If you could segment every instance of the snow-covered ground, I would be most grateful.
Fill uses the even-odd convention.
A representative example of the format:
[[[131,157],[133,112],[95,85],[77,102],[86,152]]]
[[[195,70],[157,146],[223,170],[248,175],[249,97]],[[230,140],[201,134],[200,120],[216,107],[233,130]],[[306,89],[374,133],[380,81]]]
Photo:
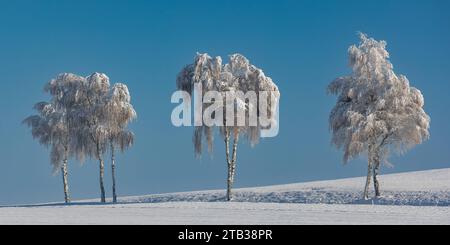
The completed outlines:
[[[235,201],[244,202],[298,203],[317,204],[374,204],[397,205],[432,206],[450,206],[450,169],[443,169],[385,175],[379,177],[383,197],[376,200],[366,200],[362,199],[362,192],[366,178],[362,177],[325,181],[321,181],[293,184],[263,187],[236,189],[233,193]],[[215,191],[204,191],[166,194],[131,197],[124,198],[120,201],[131,203],[154,203],[179,201],[200,202],[219,202],[225,200],[223,189]]]
[[[228,203],[224,202],[224,191],[203,191],[142,196],[121,198],[119,204],[113,205],[109,204],[103,205],[91,200],[77,202],[68,206],[57,204],[47,204],[11,207],[0,207],[0,224],[450,224],[450,169],[432,170],[379,176],[384,197],[374,200],[361,200],[361,191],[366,178],[354,178],[264,187],[237,189],[234,193],[235,197],[234,202]]]
[[[305,204],[253,203],[195,202],[172,202],[170,203],[135,204],[101,205],[57,206],[10,208],[0,208],[0,224],[168,224],[187,225],[210,224],[245,224],[249,225],[256,224],[369,224],[450,224],[450,207],[431,207],[375,205]]]

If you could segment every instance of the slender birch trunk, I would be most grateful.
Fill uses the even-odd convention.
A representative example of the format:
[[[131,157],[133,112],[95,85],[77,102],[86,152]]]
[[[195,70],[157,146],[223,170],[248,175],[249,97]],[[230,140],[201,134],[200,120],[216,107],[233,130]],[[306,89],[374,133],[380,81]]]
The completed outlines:
[[[225,129],[225,136],[226,156],[227,164],[228,168],[227,189],[227,201],[231,201],[232,199],[231,189],[232,189],[234,182],[234,178],[236,170],[236,166],[237,146],[239,138],[239,134],[237,133],[234,134],[234,137],[231,160],[230,157],[229,149],[230,141],[230,133],[228,129]]]
[[[68,182],[68,172],[67,163],[68,161],[66,157],[63,162],[63,165],[61,166],[61,170],[63,182],[64,192],[65,202],[66,204],[70,203],[69,189]]]
[[[366,200],[369,198],[368,195],[371,178],[373,177],[374,187],[375,193],[375,197],[379,197],[380,195],[378,176],[379,172],[380,164],[380,147],[372,144],[373,145],[369,145],[368,154],[368,170],[366,184],[364,192],[364,197]]]
[[[380,197],[379,182],[377,177],[379,173],[380,163],[379,155],[378,151],[374,154],[377,154],[373,157],[375,157],[373,165],[373,179],[374,183],[375,195],[376,197]]]
[[[101,196],[101,202],[104,203],[106,202],[104,184],[104,161],[102,155],[100,151],[100,147],[101,146],[97,145],[97,155],[99,162],[99,177]]]
[[[239,136],[240,135],[236,134],[234,139],[233,146],[232,162],[231,167],[231,181],[233,186],[234,180],[236,169],[236,164],[237,148],[239,137]]]
[[[113,199],[113,203],[117,203],[116,187],[115,170],[115,148],[112,142],[111,144],[111,162],[112,180],[112,187]]]
[[[232,188],[231,184],[232,180],[231,178],[232,174],[231,167],[231,163],[229,153],[229,147],[230,135],[229,131],[227,127],[225,127],[225,143],[226,151],[227,171],[228,172],[227,177],[227,190],[226,197],[227,201],[231,201],[231,188]]]
[[[368,200],[369,199],[368,195],[371,178],[372,170],[372,162],[370,157],[369,156],[368,165],[368,169],[366,183],[364,190],[364,199]]]

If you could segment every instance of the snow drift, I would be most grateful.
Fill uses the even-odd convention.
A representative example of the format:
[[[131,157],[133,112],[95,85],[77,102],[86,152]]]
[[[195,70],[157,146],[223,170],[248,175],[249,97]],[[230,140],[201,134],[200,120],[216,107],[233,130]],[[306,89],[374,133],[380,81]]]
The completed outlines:
[[[395,174],[382,175],[380,178],[380,184],[383,188],[382,197],[368,200],[363,199],[363,189],[365,181],[364,177],[312,182],[293,184],[251,188],[236,189],[234,193],[234,197],[233,201],[238,202],[294,203],[315,204],[373,204],[396,205],[429,206],[450,206],[450,168],[446,169],[441,169]],[[220,202],[225,201],[225,192],[222,190],[213,190],[211,191],[203,191],[127,197],[118,200],[124,203],[150,203],[173,202]]]

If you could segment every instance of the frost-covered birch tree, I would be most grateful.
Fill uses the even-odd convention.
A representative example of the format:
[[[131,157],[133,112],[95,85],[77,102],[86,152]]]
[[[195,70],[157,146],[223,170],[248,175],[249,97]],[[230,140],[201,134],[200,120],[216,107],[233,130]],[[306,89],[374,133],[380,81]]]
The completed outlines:
[[[127,86],[121,83],[117,83],[112,88],[106,103],[106,123],[108,130],[108,138],[110,149],[111,159],[112,183],[113,203],[117,202],[116,184],[115,171],[116,167],[115,158],[115,152],[116,148],[120,149],[123,152],[133,144],[134,140],[134,133],[127,129],[128,124],[138,116],[131,103],[131,97]]]
[[[377,176],[382,162],[387,163],[387,158],[390,152],[403,153],[414,146],[421,143],[429,138],[430,117],[424,112],[424,97],[418,89],[411,87],[409,81],[405,76],[395,74],[386,47],[386,41],[377,41],[368,37],[364,34],[360,34],[360,44],[351,46],[348,51],[350,64],[352,71],[350,75],[338,78],[328,86],[328,93],[338,96],[337,102],[330,114],[329,123],[332,134],[332,143],[339,149],[344,151],[344,163],[361,154],[368,153],[368,168],[366,184],[364,190],[364,198],[368,199],[368,194],[371,178],[373,177],[375,196],[380,196],[380,189]]]
[[[231,192],[234,181],[236,170],[237,148],[239,140],[242,136],[246,137],[252,146],[259,144],[260,132],[264,125],[258,120],[260,114],[264,114],[271,121],[275,113],[271,104],[271,98],[278,99],[280,94],[278,89],[274,82],[268,77],[266,77],[262,70],[251,64],[248,59],[239,54],[234,54],[230,56],[230,60],[228,64],[223,65],[221,57],[212,58],[207,54],[197,54],[193,64],[190,64],[184,67],[177,77],[177,89],[181,90],[193,95],[196,85],[201,85],[200,97],[206,96],[202,102],[202,111],[200,112],[202,116],[213,110],[211,120],[216,123],[210,124],[195,125],[193,140],[196,156],[202,155],[202,140],[206,140],[209,152],[213,152],[213,128],[217,126],[225,144],[225,151],[227,166],[227,189],[226,198],[229,202],[232,198]],[[268,92],[274,97],[266,98],[269,106],[265,112],[258,109],[258,97],[262,91]],[[250,115],[254,114],[257,121],[251,122]],[[217,92],[216,96],[207,96],[208,92]],[[223,122],[216,122],[219,118],[218,115],[222,115]],[[248,96],[248,92],[254,92],[252,96]],[[218,101],[218,95],[224,100]],[[228,116],[231,110],[233,111],[232,116]],[[245,111],[244,115],[240,114],[239,111]],[[232,145],[230,155],[230,143]]]
[[[109,79],[105,74],[99,73],[93,73],[93,74],[81,80],[77,92],[74,96],[75,103],[72,108],[71,115],[71,120],[77,123],[72,133],[73,138],[72,143],[75,151],[80,158],[85,158],[85,156],[99,160],[99,182],[100,186],[101,202],[106,202],[106,197],[104,183],[104,155],[107,149],[109,134],[108,128],[105,122],[107,120],[106,113],[106,104],[110,89],[110,84]]]
[[[62,174],[65,200],[66,204],[70,202],[68,179],[68,162],[69,156],[73,153],[71,143],[70,131],[73,124],[70,120],[69,113],[74,101],[72,100],[75,96],[80,82],[83,78],[70,74],[61,74],[56,78],[47,83],[44,90],[51,95],[51,102],[39,102],[33,107],[39,114],[33,115],[25,119],[24,123],[31,127],[33,137],[39,140],[40,143],[51,148],[50,158],[55,172],[60,170]]]
[[[54,107],[50,104],[45,102],[39,102],[33,108],[38,111],[39,114],[30,116],[24,120],[24,123],[28,125],[31,129],[33,138],[39,140],[39,143],[51,148],[50,158],[54,173],[61,171],[63,183],[64,196],[65,204],[70,202],[68,179],[68,168],[67,168],[69,153],[69,149],[67,129],[66,125],[63,124],[61,119],[62,113],[56,111]]]

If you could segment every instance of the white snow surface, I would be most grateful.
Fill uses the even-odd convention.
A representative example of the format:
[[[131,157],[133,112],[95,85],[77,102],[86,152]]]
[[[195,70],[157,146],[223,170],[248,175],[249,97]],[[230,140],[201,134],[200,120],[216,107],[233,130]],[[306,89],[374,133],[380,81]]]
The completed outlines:
[[[95,200],[77,201],[68,206],[57,203],[0,207],[0,224],[177,224],[181,225],[198,224],[361,224],[450,224],[450,169],[443,169],[385,175],[379,176],[383,197],[366,201],[361,198],[365,177],[264,187],[235,189],[233,202],[224,202],[224,190],[174,193],[120,198],[118,204],[100,204]]]
[[[384,175],[380,176],[379,179],[382,192],[382,197],[370,200],[364,200],[362,193],[366,178],[362,177],[334,180],[312,182],[262,187],[237,189],[233,191],[234,202],[296,203],[317,204],[374,204],[397,205],[432,206],[450,206],[450,168],[448,169],[443,169]],[[197,202],[218,202],[226,200],[224,190],[217,190],[215,191],[204,191],[177,193],[130,197],[124,198],[120,201],[130,203],[153,203],[182,201]]]

